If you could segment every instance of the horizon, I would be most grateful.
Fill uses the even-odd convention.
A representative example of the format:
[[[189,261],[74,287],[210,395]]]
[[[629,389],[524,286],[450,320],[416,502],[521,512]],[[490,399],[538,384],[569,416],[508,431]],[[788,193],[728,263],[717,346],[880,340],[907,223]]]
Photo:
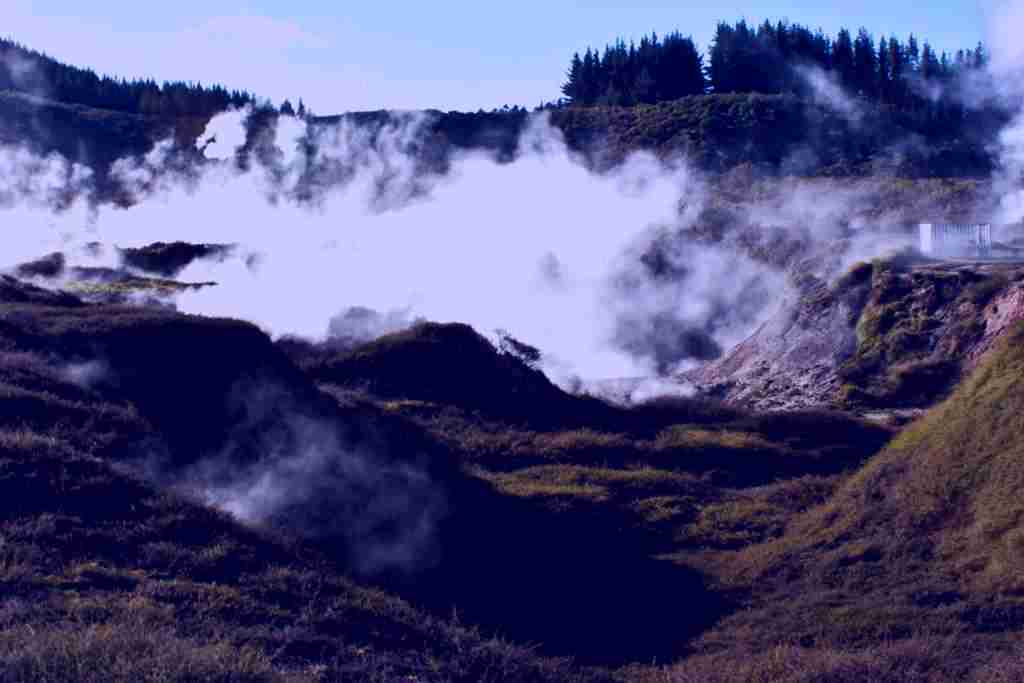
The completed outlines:
[[[483,10],[457,1],[438,12],[412,6],[394,15],[378,7],[355,7],[339,13],[318,0],[298,16],[288,16],[267,1],[245,5],[184,0],[171,8],[136,9],[123,0],[94,3],[84,10],[66,0],[52,1],[44,14],[26,0],[13,0],[3,26],[5,36],[56,60],[117,78],[216,83],[231,89],[246,90],[275,103],[303,101],[318,116],[365,110],[487,110],[510,106],[532,107],[558,98],[573,53],[606,46],[621,38],[627,42],[655,32],[660,36],[676,31],[691,36],[705,55],[717,22],[745,20],[751,24],[783,20],[836,34],[840,28],[867,28],[876,38],[914,35],[923,43],[927,39],[940,54],[986,42],[996,3],[962,0],[921,22],[916,8],[893,8],[880,0],[867,1],[855,17],[805,2],[779,3],[757,0],[727,9],[706,3],[681,10],[662,0],[627,9],[599,1],[552,8],[529,2],[513,8]],[[542,10],[549,21],[534,21]]]

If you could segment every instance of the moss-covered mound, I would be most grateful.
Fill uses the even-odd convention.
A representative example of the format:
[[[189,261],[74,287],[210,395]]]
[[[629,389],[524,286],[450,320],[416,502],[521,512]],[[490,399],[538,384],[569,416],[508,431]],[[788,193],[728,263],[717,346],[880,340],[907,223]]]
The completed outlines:
[[[377,396],[421,400],[510,415],[542,412],[545,408],[560,412],[573,400],[550,382],[542,372],[529,366],[514,354],[501,352],[486,339],[466,324],[422,323],[402,332],[384,336],[351,352],[330,356],[312,364],[307,368],[318,380],[336,385],[364,389]]]
[[[66,258],[62,252],[55,252],[28,262],[17,265],[14,269],[14,275],[20,278],[55,278],[63,274],[66,266]]]
[[[136,541],[148,546],[163,580],[214,581],[251,596],[224,609],[248,611],[219,629],[237,629],[238,642],[253,642],[257,632],[237,624],[275,624],[291,639],[288,617],[272,618],[278,587],[259,588],[263,553],[210,534],[228,523],[222,519],[207,534],[188,522],[193,513],[210,520],[210,511],[187,505],[163,518],[151,508],[114,491],[93,512],[51,490],[87,490],[91,500],[101,496],[112,465],[134,471],[156,486],[179,488],[263,528],[301,538],[305,548],[334,567],[303,579],[304,600],[320,604],[334,574],[344,571],[395,590],[414,603],[446,618],[454,610],[487,632],[542,647],[542,652],[604,663],[665,659],[681,653],[688,638],[719,616],[723,605],[694,570],[651,559],[640,535],[624,530],[609,516],[552,517],[541,503],[504,493],[491,482],[466,473],[453,452],[403,416],[354,395],[339,400],[322,392],[257,327],[237,321],[186,316],[167,310],[88,304],[6,280],[10,290],[0,304],[0,427],[26,448],[8,464],[0,451],[0,482],[31,497],[32,526],[40,515],[80,515],[82,521],[59,527],[76,561],[100,565],[88,571],[111,577],[111,599],[131,601],[123,592],[146,583],[131,549]],[[343,616],[357,607],[335,602],[336,616],[326,612],[306,625],[300,646],[309,663],[330,667],[348,629],[376,628],[368,615]],[[403,646],[410,634],[385,624],[365,637],[390,653]],[[96,622],[119,629],[121,614],[97,613]],[[189,634],[205,637],[183,617],[173,617]],[[98,516],[112,506],[119,516],[107,526]],[[48,545],[45,535],[27,537],[19,554],[36,542]],[[71,629],[69,618],[62,611],[54,618],[60,628]],[[190,602],[213,600],[204,585]],[[423,665],[445,672],[444,656]],[[97,602],[106,599],[89,583],[86,593]],[[629,590],[608,589],[624,580]],[[92,539],[79,548],[74,538]],[[103,528],[102,538],[86,530]],[[282,645],[275,636],[267,647]],[[674,629],[660,627],[671,618]]]
[[[167,278],[173,278],[194,261],[205,259],[222,259],[231,254],[232,245],[209,244],[195,244],[178,241],[170,243],[159,242],[137,248],[119,249],[124,265]]]
[[[370,572],[404,566],[400,560],[372,562],[368,558],[383,548],[407,545],[414,555],[435,539],[428,533],[421,543],[405,540],[402,533],[424,515],[432,521],[441,516],[446,491],[463,481],[451,460],[430,456],[416,429],[367,406],[343,405],[320,392],[257,327],[238,321],[187,316],[163,309],[84,304],[72,298],[20,303],[36,290],[12,283],[12,301],[0,303],[0,410],[11,425],[61,434],[77,448],[130,465],[162,485],[182,485],[248,520],[267,523],[305,537],[334,539],[333,554],[357,570]],[[382,504],[389,499],[402,499],[401,507]]]
[[[857,338],[856,352],[839,368],[840,388],[837,400],[844,405],[926,406],[945,395],[959,378],[964,363],[986,332],[986,307],[993,298],[1008,288],[1012,281],[1003,271],[984,272],[979,269],[931,267],[910,268],[896,261],[879,261],[854,268],[837,286],[848,292],[863,292],[855,329]],[[850,280],[866,276],[870,286],[867,290]]]
[[[262,383],[280,387],[298,403],[314,402],[314,392],[303,377],[255,326],[235,321],[186,316],[167,310],[141,307],[85,305],[70,295],[44,294],[42,290],[11,282],[8,292],[0,291],[0,350],[35,354],[57,368],[93,364],[103,368],[99,389],[106,396],[131,401],[142,415],[161,433],[182,465],[220,451],[231,436],[227,427],[244,421],[244,401],[230,402],[231,394],[246,382],[254,386]]]
[[[827,503],[795,518],[781,540],[746,549],[725,572],[757,594],[760,607],[727,620],[707,641],[761,643],[778,642],[849,647],[861,647],[901,638],[957,639],[960,644],[976,640],[997,648],[1024,632],[1024,580],[1022,545],[1024,466],[1024,325],[1017,325],[948,399],[908,428],[839,489]]]

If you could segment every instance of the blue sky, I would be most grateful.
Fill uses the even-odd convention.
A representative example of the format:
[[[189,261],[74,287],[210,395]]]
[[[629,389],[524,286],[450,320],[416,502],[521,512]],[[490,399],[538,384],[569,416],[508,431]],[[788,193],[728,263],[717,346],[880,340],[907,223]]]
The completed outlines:
[[[878,36],[917,34],[940,50],[971,46],[987,37],[995,0],[951,0],[922,3],[876,0],[832,4],[805,0],[689,3],[645,0],[634,2],[529,0],[501,4],[468,0],[427,2],[364,0],[306,0],[302,2],[187,0],[153,4],[127,0],[0,0],[0,32],[60,59],[120,76],[151,76],[159,80],[198,80],[251,90],[275,100],[303,97],[316,113],[383,108],[487,109],[505,104],[530,106],[558,96],[562,75],[573,52],[612,41],[617,37],[636,38],[653,30],[662,34],[676,29],[692,35],[704,50],[718,20],[781,18],[835,32],[840,26],[866,27]]]

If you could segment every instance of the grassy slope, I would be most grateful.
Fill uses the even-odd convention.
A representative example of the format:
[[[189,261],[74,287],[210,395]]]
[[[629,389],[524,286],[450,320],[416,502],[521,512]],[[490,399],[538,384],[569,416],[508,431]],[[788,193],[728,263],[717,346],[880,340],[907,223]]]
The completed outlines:
[[[391,679],[404,673],[426,680],[550,680],[605,675],[531,654],[446,619],[454,606],[465,621],[522,643],[541,641],[545,652],[576,653],[594,662],[672,660],[696,634],[701,654],[668,671],[637,667],[619,673],[637,679],[696,681],[1014,680],[1023,670],[1012,648],[1024,616],[1024,584],[1020,571],[1020,445],[1024,328],[1017,328],[951,398],[873,457],[889,437],[887,431],[836,415],[802,413],[758,417],[684,400],[624,410],[561,394],[463,326],[423,326],[337,358],[324,349],[290,349],[308,378],[251,326],[135,309],[92,306],[3,280],[0,322],[0,539],[0,658],[26,679],[50,666],[49,680],[68,680],[73,666],[98,680],[114,669],[125,680],[171,672],[180,681],[235,672],[235,680]],[[411,580],[385,578],[389,593],[358,584],[327,548],[242,527],[222,515],[155,490],[110,463],[145,443],[176,453],[203,446],[230,413],[212,411],[211,430],[174,444],[182,426],[169,415],[211,410],[187,391],[223,395],[243,371],[255,369],[295,385],[294,396],[321,411],[373,423],[462,470],[432,469],[446,480],[452,513],[441,529],[442,563]],[[69,381],[52,361],[98,350],[127,378],[113,388],[84,388]],[[155,381],[175,399],[158,399],[143,390]],[[480,382],[498,400],[477,406]],[[470,367],[475,381],[444,382]]]
[[[161,454],[186,463],[201,449],[218,447],[217,434],[237,429],[223,399],[244,373],[273,377],[283,388],[276,396],[325,415],[338,414],[338,404],[317,393],[256,328],[240,323],[192,318],[162,311],[91,306],[5,279],[0,286],[0,454],[0,681],[135,680],[387,680],[408,674],[419,680],[558,680],[589,677],[586,672],[480,635],[446,617],[433,617],[386,593],[353,583],[336,549],[245,528],[221,514],[152,488],[116,464],[143,454]],[[88,387],[67,363],[101,356],[114,380]],[[344,423],[372,428],[372,417],[352,409]],[[403,439],[400,425],[384,430]]]
[[[5,681],[394,680],[405,675],[411,680],[560,680],[577,677],[559,662],[543,660],[501,641],[489,640],[454,622],[432,618],[389,595],[356,585],[319,554],[242,527],[227,517],[156,491],[98,459],[73,450],[61,440],[24,429],[0,428],[0,496],[4,502],[0,524],[0,679]]]
[[[731,606],[727,596],[708,591],[701,573],[670,556],[685,549],[740,546],[779,533],[783,519],[825,497],[843,470],[856,465],[888,439],[887,432],[836,416],[797,415],[756,418],[684,401],[626,411],[560,393],[539,375],[494,352],[469,328],[455,326],[398,337],[359,351],[365,366],[342,365],[361,388],[334,385],[325,396],[263,335],[245,323],[187,317],[161,310],[89,305],[6,279],[0,281],[0,472],[3,534],[3,655],[25,680],[51,665],[50,681],[74,678],[67,667],[80,667],[96,680],[114,668],[124,680],[169,672],[179,681],[237,670],[252,678],[294,675],[302,679],[382,677],[408,671],[423,680],[556,680],[604,675],[537,656],[451,623],[453,608],[468,622],[521,643],[540,643],[544,653],[577,655],[587,663],[668,661]],[[173,468],[222,449],[230,432],[236,458],[257,457],[263,429],[273,431],[281,405],[337,424],[403,459],[419,452],[445,493],[448,514],[439,528],[440,563],[413,576],[380,576],[390,595],[347,580],[346,554],[316,540],[286,542],[148,486],[119,468],[141,453],[158,453]],[[444,376],[455,377],[474,346],[487,389],[501,396],[523,383],[535,388],[513,413],[473,409],[474,384],[443,387],[443,404],[422,400]],[[223,399],[256,379],[278,386],[268,413],[238,415]],[[111,378],[92,385],[68,368],[100,358]],[[365,394],[366,366],[389,378],[387,397]],[[371,358],[383,352],[399,367],[411,369],[403,384]],[[456,346],[427,343],[437,333]],[[347,377],[328,362],[335,384]]]
[[[385,393],[368,398],[387,412],[408,418],[464,463],[474,475],[496,486],[499,491],[529,503],[541,526],[563,525],[595,539],[604,548],[595,561],[605,564],[626,552],[657,556],[682,567],[699,565],[701,556],[723,549],[741,547],[779,535],[789,517],[824,501],[848,469],[855,468],[887,441],[889,432],[836,414],[802,413],[750,417],[715,405],[684,401],[664,401],[625,411],[599,402],[540,390],[532,374],[505,373],[499,368],[512,361],[481,349],[487,343],[466,327],[425,325],[335,358],[300,361],[330,391],[343,398],[366,388],[366,369],[383,363],[407,369],[379,386]],[[685,584],[685,572],[665,584],[651,583],[653,601],[643,608],[642,624],[654,621],[660,638],[667,631],[682,631],[694,626],[692,605],[701,595],[694,592],[687,615],[668,616],[659,608]],[[466,399],[477,394],[478,382],[485,385],[499,411]],[[617,584],[640,575],[636,569],[619,573]],[[730,609],[727,596],[725,605],[707,601],[704,609]],[[520,384],[524,379],[537,390],[524,393]],[[480,356],[455,351],[480,347]],[[512,397],[525,395],[532,397],[526,404]],[[656,581],[657,571],[645,580]],[[428,369],[417,373],[417,363]],[[442,337],[450,344],[435,344]]]
[[[1017,680],[1023,671],[1018,654],[997,655],[998,667],[982,670],[980,661],[1018,642],[1024,613],[1024,576],[1021,572],[1021,525],[1024,509],[1019,493],[1024,482],[1021,409],[1024,405],[1024,326],[1017,326],[950,398],[900,434],[889,446],[840,487],[827,503],[794,518],[781,539],[745,549],[722,565],[723,575],[751,591],[751,609],[730,617],[704,638],[707,649],[728,648],[732,655],[710,656],[702,665],[724,664],[739,648],[764,651],[779,642],[818,648],[817,654],[797,649],[778,654],[797,671],[822,666],[822,653],[832,652],[835,661],[856,656],[828,649],[858,650],[880,670],[894,667],[894,655],[879,644],[906,639],[920,669],[940,680],[962,680],[973,671],[978,680]],[[738,680],[760,680],[770,663],[764,656]],[[910,670],[889,673],[884,680],[918,680]],[[926,663],[928,652],[944,653],[938,660]]]
[[[1017,326],[1000,345],[999,349],[944,403],[902,433],[887,450],[854,478],[839,498],[814,516],[825,523],[815,533],[834,538],[861,528],[873,533],[887,528],[907,530],[931,539],[936,563],[951,572],[967,590],[984,589],[1024,595],[1024,577],[1019,570],[1020,534],[1018,528],[1024,519],[1024,501],[1018,496],[1024,481],[1024,443],[1020,438],[1024,424],[1024,385],[1019,381],[1024,374],[1024,327]],[[850,503],[869,494],[875,502],[872,510],[854,509]]]

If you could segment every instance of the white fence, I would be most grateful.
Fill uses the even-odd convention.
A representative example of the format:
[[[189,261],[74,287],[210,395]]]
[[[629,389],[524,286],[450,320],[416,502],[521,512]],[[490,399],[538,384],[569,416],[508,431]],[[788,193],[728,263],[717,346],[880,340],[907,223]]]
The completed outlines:
[[[992,252],[992,224],[945,224],[923,223],[920,226],[920,249],[925,254],[940,257],[970,257],[989,258]]]

